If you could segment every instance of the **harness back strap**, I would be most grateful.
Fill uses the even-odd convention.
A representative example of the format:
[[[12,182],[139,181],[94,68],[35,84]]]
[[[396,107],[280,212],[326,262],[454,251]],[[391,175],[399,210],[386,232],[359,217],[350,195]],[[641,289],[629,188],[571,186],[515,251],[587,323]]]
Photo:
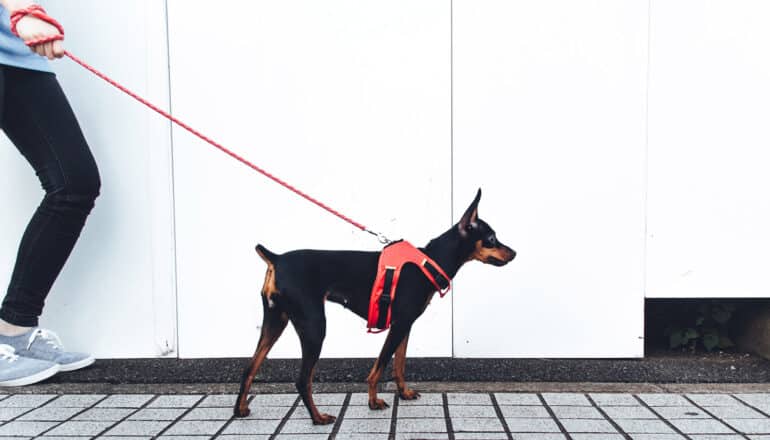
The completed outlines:
[[[378,333],[390,327],[391,319],[391,306],[393,302],[401,271],[405,264],[410,263],[417,265],[427,278],[431,282],[442,297],[448,292],[451,286],[451,280],[436,262],[407,241],[397,241],[385,247],[380,254],[376,276],[371,293],[367,326],[369,333]]]

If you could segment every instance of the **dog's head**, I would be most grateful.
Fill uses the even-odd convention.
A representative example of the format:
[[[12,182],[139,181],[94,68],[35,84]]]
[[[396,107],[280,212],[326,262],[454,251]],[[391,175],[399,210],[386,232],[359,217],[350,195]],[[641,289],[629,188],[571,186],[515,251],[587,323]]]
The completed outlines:
[[[495,266],[502,266],[513,260],[516,255],[515,251],[499,241],[494,231],[489,224],[479,218],[478,213],[478,206],[481,195],[481,189],[479,189],[475,198],[467,209],[459,222],[456,226],[463,241],[469,244],[472,248],[468,260],[477,260],[487,264],[491,264]]]

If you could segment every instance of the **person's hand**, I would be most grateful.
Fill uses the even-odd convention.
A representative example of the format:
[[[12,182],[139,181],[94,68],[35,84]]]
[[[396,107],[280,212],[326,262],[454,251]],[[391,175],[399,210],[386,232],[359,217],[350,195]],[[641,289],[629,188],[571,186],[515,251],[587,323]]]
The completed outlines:
[[[16,29],[21,39],[26,42],[42,39],[54,36],[60,35],[59,30],[54,26],[31,15],[26,15],[18,21]],[[64,54],[64,49],[61,39],[46,43],[38,44],[30,48],[35,52],[51,60],[55,58],[61,58]]]

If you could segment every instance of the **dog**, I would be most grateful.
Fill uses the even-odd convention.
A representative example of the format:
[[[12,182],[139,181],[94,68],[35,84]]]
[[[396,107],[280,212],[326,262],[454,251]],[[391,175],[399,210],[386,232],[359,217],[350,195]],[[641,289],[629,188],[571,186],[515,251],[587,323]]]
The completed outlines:
[[[371,290],[378,270],[379,252],[311,250],[298,250],[279,255],[271,252],[261,245],[257,245],[256,251],[268,266],[261,294],[264,315],[260,338],[255,353],[244,372],[234,411],[236,418],[250,415],[247,399],[252,382],[260,366],[290,320],[300,338],[302,357],[299,377],[295,385],[312,419],[313,424],[320,425],[333,423],[336,417],[319,412],[312,398],[312,381],[315,366],[319,358],[326,331],[325,302],[331,301],[342,305],[364,319],[368,317]],[[377,397],[377,385],[386,366],[395,353],[393,375],[401,399],[410,400],[419,398],[419,393],[407,387],[404,375],[407,347],[410,330],[416,319],[420,317],[432,299],[436,288],[415,264],[406,264],[402,270],[391,309],[392,324],[381,351],[368,376],[368,406],[373,410],[388,408],[387,403]],[[516,252],[500,242],[492,228],[478,217],[478,206],[481,196],[480,189],[458,223],[420,249],[440,266],[450,278],[454,277],[462,265],[474,259],[495,266],[503,266],[515,258]]]

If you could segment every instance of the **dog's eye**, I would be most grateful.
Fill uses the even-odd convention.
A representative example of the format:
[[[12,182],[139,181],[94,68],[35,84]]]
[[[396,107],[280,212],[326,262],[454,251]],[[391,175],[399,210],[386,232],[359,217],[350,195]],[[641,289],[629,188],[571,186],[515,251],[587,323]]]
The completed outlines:
[[[497,241],[495,236],[494,235],[490,235],[492,236],[487,237],[484,243],[483,243],[485,247],[491,248],[492,247],[496,247],[497,245]]]

